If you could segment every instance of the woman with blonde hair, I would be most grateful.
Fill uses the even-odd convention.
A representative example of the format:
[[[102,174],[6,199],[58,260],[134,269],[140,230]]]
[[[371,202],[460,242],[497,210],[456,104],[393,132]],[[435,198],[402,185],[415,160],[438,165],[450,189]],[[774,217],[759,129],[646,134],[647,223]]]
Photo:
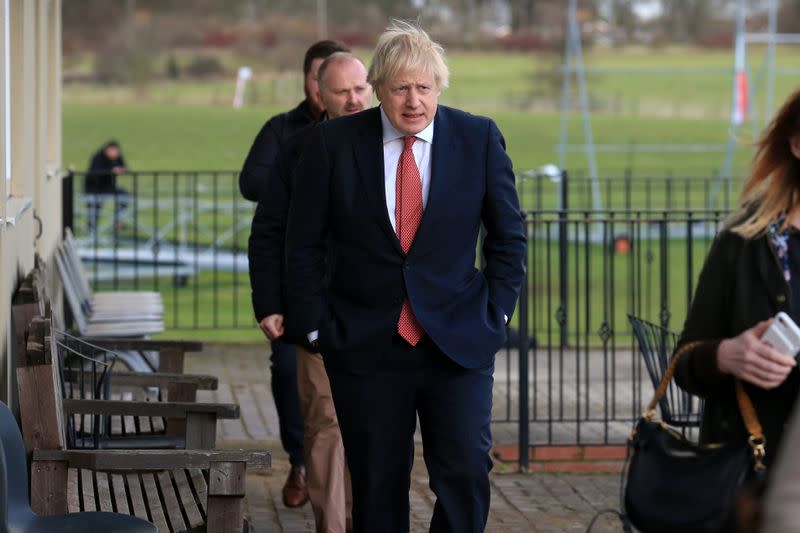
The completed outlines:
[[[758,142],[750,174],[744,184],[739,208],[726,220],[705,261],[678,346],[693,341],[702,341],[679,360],[675,374],[677,383],[684,389],[705,399],[700,442],[744,442],[748,435],[740,414],[735,392],[735,379],[741,380],[752,401],[766,438],[768,464],[773,460],[800,386],[800,375],[796,370],[795,353],[782,354],[760,339],[776,313],[783,310],[800,324],[800,90],[796,90],[783,105]]]

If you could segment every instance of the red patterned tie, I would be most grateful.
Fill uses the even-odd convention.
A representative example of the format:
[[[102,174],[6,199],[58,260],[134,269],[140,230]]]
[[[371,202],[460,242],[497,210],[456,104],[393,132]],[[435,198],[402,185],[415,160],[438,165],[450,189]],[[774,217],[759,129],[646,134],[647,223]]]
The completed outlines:
[[[408,252],[421,221],[423,210],[421,177],[414,157],[412,146],[417,138],[413,136],[403,137],[404,147],[398,163],[396,179],[396,232],[404,252]],[[398,323],[398,333],[412,346],[416,345],[425,333],[415,317],[407,296],[403,302],[400,317]]]

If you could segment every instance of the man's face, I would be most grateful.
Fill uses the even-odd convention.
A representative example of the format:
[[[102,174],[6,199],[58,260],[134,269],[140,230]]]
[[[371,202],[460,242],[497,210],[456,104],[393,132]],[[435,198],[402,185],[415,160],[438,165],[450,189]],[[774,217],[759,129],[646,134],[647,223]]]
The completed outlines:
[[[304,84],[305,96],[316,115],[320,114],[325,110],[324,105],[320,98],[319,94],[317,78],[320,65],[323,63],[324,59],[321,58],[317,58],[311,61],[309,72],[305,76]]]
[[[415,135],[427,127],[433,119],[436,112],[439,96],[441,92],[432,75],[427,73],[420,69],[399,74],[392,79],[386,80],[381,86],[376,88],[376,93],[390,122],[397,130],[406,135]]]
[[[119,148],[116,146],[111,145],[113,146],[107,146],[104,151],[107,158],[111,160],[115,160],[119,158],[120,152]]]
[[[361,111],[370,106],[372,91],[371,87],[367,82],[367,70],[359,60],[347,60],[334,63],[326,67],[324,80],[320,87],[320,96],[329,118],[333,118]]]

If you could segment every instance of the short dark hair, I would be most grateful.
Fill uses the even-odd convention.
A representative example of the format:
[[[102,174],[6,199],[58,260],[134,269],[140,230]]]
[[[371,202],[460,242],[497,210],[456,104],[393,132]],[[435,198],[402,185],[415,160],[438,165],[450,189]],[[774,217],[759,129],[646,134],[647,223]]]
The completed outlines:
[[[120,145],[118,141],[114,139],[112,139],[103,144],[103,148],[104,150],[108,148],[113,147],[120,148]]]
[[[350,52],[350,49],[348,48],[342,43],[332,40],[321,40],[311,45],[305,53],[303,65],[303,72],[306,76],[310,71],[312,62],[316,59],[324,59],[336,52]]]

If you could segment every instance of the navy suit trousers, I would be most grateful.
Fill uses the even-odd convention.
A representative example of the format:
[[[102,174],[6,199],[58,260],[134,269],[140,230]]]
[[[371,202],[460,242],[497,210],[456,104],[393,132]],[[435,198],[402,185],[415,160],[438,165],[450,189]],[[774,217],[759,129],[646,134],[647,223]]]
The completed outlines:
[[[488,475],[492,465],[490,457],[493,365],[479,369],[465,369],[453,362],[426,337],[414,348],[396,335],[390,349],[383,355],[377,369],[364,376],[329,367],[328,372],[352,480],[354,533],[408,533],[410,475],[414,457],[414,433],[418,414],[423,442],[424,458],[429,474],[431,487],[437,498],[430,529],[434,533],[476,533],[484,531],[490,503],[490,485]]]
[[[283,448],[288,453],[291,466],[302,466],[304,462],[303,444],[304,432],[304,426],[302,414],[300,408],[297,382],[296,355],[294,345],[278,340],[272,342],[271,369],[271,386],[278,416],[280,436]]]

